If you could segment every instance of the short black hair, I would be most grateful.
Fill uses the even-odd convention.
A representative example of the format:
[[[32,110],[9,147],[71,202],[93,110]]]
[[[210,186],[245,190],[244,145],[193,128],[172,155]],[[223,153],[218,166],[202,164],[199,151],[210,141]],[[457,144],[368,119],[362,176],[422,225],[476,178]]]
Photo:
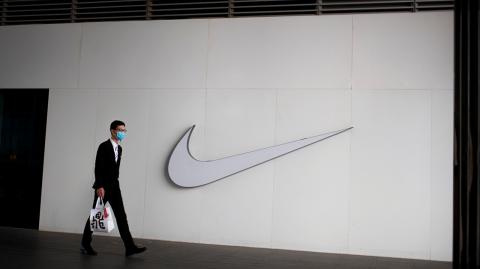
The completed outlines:
[[[125,126],[125,123],[122,121],[118,120],[114,120],[110,125],[110,130],[116,130],[118,126],[123,126],[121,125]]]

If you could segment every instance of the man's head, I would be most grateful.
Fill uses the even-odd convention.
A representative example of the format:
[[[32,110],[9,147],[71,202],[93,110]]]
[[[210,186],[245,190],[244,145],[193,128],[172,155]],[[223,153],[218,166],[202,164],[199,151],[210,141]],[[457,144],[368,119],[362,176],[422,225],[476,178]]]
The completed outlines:
[[[112,139],[117,140],[115,141],[120,141],[124,139],[126,135],[126,132],[125,123],[119,120],[114,120],[110,125],[110,130]]]

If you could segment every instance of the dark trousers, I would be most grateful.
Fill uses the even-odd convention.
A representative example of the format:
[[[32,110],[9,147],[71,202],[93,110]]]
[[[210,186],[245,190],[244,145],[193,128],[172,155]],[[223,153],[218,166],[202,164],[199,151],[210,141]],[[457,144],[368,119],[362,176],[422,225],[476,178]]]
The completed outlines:
[[[124,207],[121,192],[119,187],[105,189],[104,203],[110,202],[109,203],[114,213],[118,229],[126,249],[131,248],[135,246],[129,229],[127,218]],[[87,218],[83,234],[82,240],[82,244],[86,245],[90,245],[92,240],[92,235],[93,233],[90,229],[90,218]],[[93,204],[92,208],[94,208],[96,204],[97,196],[95,192]]]

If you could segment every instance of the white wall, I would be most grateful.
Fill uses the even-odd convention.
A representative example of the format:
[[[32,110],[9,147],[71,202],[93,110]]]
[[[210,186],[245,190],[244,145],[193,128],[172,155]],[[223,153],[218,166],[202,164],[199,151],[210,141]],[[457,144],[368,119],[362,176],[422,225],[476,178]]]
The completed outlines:
[[[40,224],[41,230],[81,233],[92,201],[93,168],[96,146],[108,137],[108,124],[115,119],[125,120],[129,131],[126,139],[120,179],[132,233],[136,237],[192,242],[413,258],[451,261],[452,241],[453,19],[452,12],[411,13],[324,16],[69,24],[0,27],[0,88],[51,88],[50,92]],[[168,154],[182,133],[192,124],[197,124],[191,143],[193,154],[200,159],[214,159],[354,125],[353,130],[209,185],[192,189],[179,189],[169,183],[164,172]]]

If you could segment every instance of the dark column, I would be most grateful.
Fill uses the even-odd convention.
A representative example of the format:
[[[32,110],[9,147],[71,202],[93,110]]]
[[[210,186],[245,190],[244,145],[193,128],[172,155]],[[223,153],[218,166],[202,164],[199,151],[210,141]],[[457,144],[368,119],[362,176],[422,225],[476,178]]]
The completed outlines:
[[[478,140],[479,136],[479,114],[478,105],[479,97],[478,90],[479,82],[478,77],[479,44],[478,40],[479,36],[479,0],[456,0],[455,5],[455,83],[454,136],[455,140],[454,173],[454,227],[453,250],[453,260],[454,268],[480,268],[480,187],[478,178],[479,156]]]

